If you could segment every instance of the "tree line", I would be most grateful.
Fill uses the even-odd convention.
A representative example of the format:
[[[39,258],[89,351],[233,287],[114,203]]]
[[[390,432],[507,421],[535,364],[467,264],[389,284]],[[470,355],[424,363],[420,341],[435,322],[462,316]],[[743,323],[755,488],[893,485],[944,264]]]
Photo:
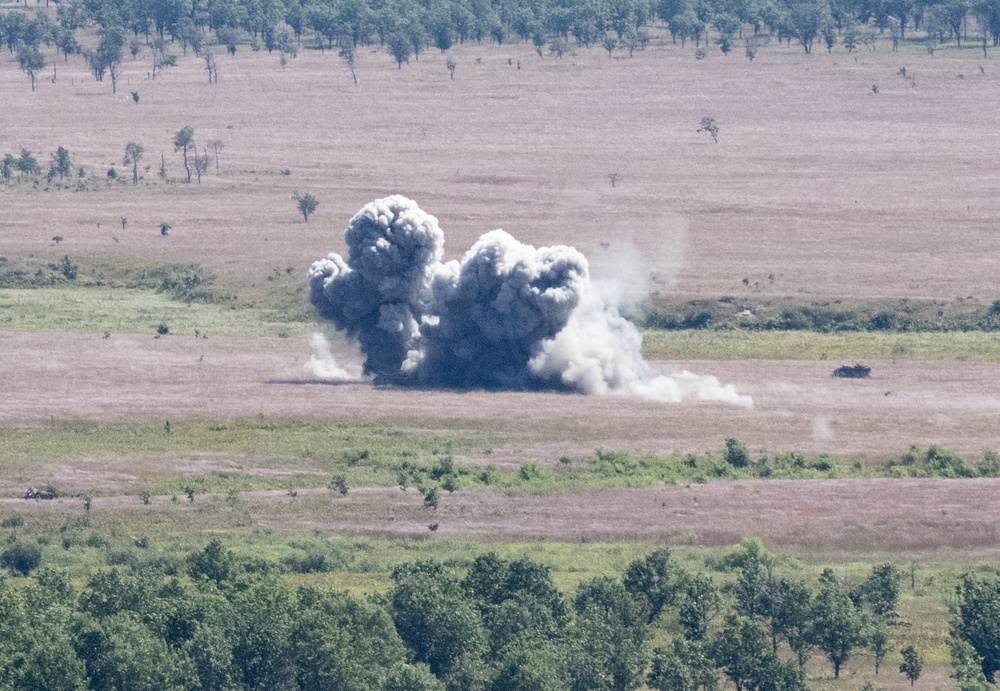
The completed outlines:
[[[890,651],[900,651],[899,672],[915,683],[922,673],[923,655],[912,646],[893,641],[905,629],[896,610],[904,573],[894,564],[877,564],[866,577],[852,584],[826,568],[815,584],[777,575],[773,558],[755,541],[746,541],[715,563],[725,582],[680,566],[665,548],[630,563],[619,578],[601,577],[581,583],[571,597],[555,588],[548,568],[524,558],[510,560],[488,553],[460,566],[424,561],[404,564],[393,570],[388,591],[365,598],[287,583],[276,563],[238,558],[216,539],[178,565],[120,557],[120,565],[95,571],[79,586],[58,568],[39,566],[40,549],[22,538],[5,548],[1,557],[11,576],[0,580],[0,689],[219,689],[331,689],[404,691],[459,690],[632,690],[646,684],[655,690],[712,691],[728,680],[740,691],[804,691],[804,664],[816,653],[828,660],[835,677],[862,647],[871,651],[876,676]],[[950,642],[955,678],[961,691],[991,690],[1000,662],[1000,574],[962,576],[956,589]]]
[[[989,46],[1000,46],[1000,0],[71,0],[58,3],[54,14],[42,7],[32,13],[16,9],[0,14],[0,43],[17,56],[34,89],[37,74],[47,65],[41,46],[60,52],[65,60],[82,53],[98,82],[108,75],[115,91],[118,72],[126,51],[134,58],[148,45],[153,56],[152,73],[177,61],[168,49],[167,40],[204,57],[210,81],[218,78],[213,44],[234,53],[241,44],[294,55],[305,36],[321,49],[336,46],[353,71],[355,48],[377,44],[384,47],[400,65],[429,48],[445,51],[460,42],[532,42],[541,57],[545,48],[560,57],[572,43],[584,47],[599,45],[608,50],[642,50],[649,42],[649,27],[661,21],[675,41],[708,46],[710,39],[726,54],[741,40],[746,43],[747,56],[752,60],[762,36],[800,44],[808,54],[819,39],[831,50],[839,44],[849,51],[866,44],[874,50],[876,32],[890,35],[894,48],[910,29],[924,32],[930,52],[937,43],[967,39],[971,28],[985,55]],[[97,45],[84,50],[80,31],[96,31]]]

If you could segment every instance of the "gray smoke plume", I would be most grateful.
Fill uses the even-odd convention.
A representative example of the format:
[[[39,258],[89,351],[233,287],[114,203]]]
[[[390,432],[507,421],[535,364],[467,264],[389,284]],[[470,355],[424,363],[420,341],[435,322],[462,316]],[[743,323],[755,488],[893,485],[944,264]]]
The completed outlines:
[[[677,401],[688,399],[721,401],[749,406],[752,401],[716,379],[684,372],[669,377],[656,374],[641,355],[641,334],[611,306],[605,304],[591,284],[587,259],[574,248],[562,246],[536,248],[521,243],[500,229],[484,234],[460,261],[442,262],[444,237],[435,218],[423,212],[413,201],[398,195],[370,202],[353,217],[344,236],[349,250],[346,261],[336,253],[314,263],[309,272],[310,300],[321,315],[359,342],[366,359],[363,370],[377,382],[435,387],[505,389],[546,389],[636,395],[650,400]]]

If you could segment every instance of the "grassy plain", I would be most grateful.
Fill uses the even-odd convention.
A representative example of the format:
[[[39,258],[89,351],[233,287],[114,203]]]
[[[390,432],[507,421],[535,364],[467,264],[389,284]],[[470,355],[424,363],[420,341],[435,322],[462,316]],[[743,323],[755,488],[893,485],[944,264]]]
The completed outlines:
[[[656,31],[649,50],[610,59],[600,48],[540,59],[528,45],[459,45],[446,56],[430,51],[399,70],[382,49],[359,51],[357,88],[335,53],[305,49],[283,69],[277,56],[247,49],[219,57],[219,83],[209,85],[200,59],[188,54],[151,82],[147,54],[124,65],[118,94],[92,79],[79,58],[58,64],[33,93],[11,54],[0,53],[0,100],[11,114],[0,129],[0,154],[29,148],[43,161],[62,144],[91,175],[83,189],[26,183],[0,188],[0,255],[10,262],[44,266],[69,256],[97,286],[0,290],[0,441],[3,445],[0,515],[24,515],[23,533],[46,539],[45,560],[86,569],[113,562],[145,535],[159,551],[176,554],[217,534],[242,551],[280,559],[294,551],[327,550],[339,567],[304,578],[365,592],[380,589],[392,565],[421,555],[460,561],[487,549],[526,555],[553,566],[557,584],[567,588],[592,575],[614,574],[653,545],[676,544],[684,559],[700,563],[743,537],[761,536],[788,566],[809,575],[828,562],[857,575],[874,561],[920,562],[922,580],[904,596],[903,611],[929,660],[926,684],[948,686],[943,640],[948,592],[956,572],[997,558],[996,480],[843,479],[604,487],[556,492],[516,488],[459,490],[431,512],[415,491],[396,490],[387,468],[348,462],[360,450],[497,467],[507,473],[530,461],[550,471],[602,448],[663,455],[716,451],[730,435],[757,451],[827,453],[872,467],[912,445],[939,444],[974,459],[997,445],[999,345],[992,334],[650,333],[644,350],[662,372],[685,368],[717,376],[756,398],[751,410],[701,403],[675,407],[618,397],[393,390],[355,381],[325,384],[305,372],[308,333],[319,329],[305,308],[304,275],[310,261],[343,247],[340,231],[362,203],[393,192],[408,194],[442,221],[448,258],[459,257],[480,233],[500,226],[533,244],[572,243],[591,257],[595,276],[630,296],[656,291],[694,299],[746,294],[810,299],[889,297],[996,300],[1000,159],[982,154],[1000,147],[1000,67],[975,49],[941,48],[931,57],[920,44],[829,54],[770,44],[752,61],[710,50],[704,61]],[[213,274],[222,300],[189,304],[150,289],[128,288],[125,276],[159,264],[194,262]],[[218,138],[224,146],[201,184],[184,184],[172,134],[193,125],[199,146]],[[130,140],[146,146],[140,186],[105,180]],[[17,499],[27,487],[50,483],[77,496],[45,503]],[[874,367],[870,381],[832,380],[830,370],[859,359]],[[296,215],[293,192],[314,193],[321,205],[308,224]],[[337,360],[356,370],[361,362],[349,343],[333,339]],[[344,498],[324,487],[332,473],[345,473],[353,489]],[[696,129],[703,115],[720,123],[719,144]],[[817,663],[809,682],[823,688],[831,674]],[[858,687],[868,670],[861,660],[847,672]],[[905,684],[891,674],[878,680],[888,689]],[[444,64],[449,56],[458,64],[452,81]],[[154,494],[148,507],[137,498],[143,488]],[[81,496],[95,495],[85,516]]]

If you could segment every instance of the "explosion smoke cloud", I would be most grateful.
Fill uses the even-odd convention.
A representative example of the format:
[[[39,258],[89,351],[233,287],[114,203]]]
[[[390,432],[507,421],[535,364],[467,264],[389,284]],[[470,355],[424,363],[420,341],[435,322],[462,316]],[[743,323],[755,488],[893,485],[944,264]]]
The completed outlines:
[[[656,374],[641,355],[641,334],[611,306],[606,304],[591,283],[587,259],[573,247],[559,246],[537,248],[521,243],[500,229],[484,234],[460,261],[442,262],[444,237],[436,218],[423,212],[413,201],[398,195],[370,202],[352,218],[346,231],[347,259],[333,253],[313,264],[309,272],[310,300],[321,316],[358,341],[365,356],[364,371],[377,382],[453,388],[550,389],[602,394],[627,394],[660,401],[711,400],[749,406],[752,400],[712,377],[682,372],[669,377]]]

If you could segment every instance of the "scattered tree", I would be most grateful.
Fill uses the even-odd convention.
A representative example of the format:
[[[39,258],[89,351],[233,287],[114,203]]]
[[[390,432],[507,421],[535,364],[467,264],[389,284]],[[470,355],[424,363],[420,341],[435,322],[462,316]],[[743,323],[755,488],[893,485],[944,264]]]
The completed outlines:
[[[868,643],[873,655],[875,664],[875,677],[879,674],[881,662],[885,659],[892,641],[890,629],[888,624],[883,616],[875,616],[869,624],[866,636]]]
[[[199,155],[195,151],[194,160],[194,166],[198,182],[200,185],[202,176],[208,170],[211,160],[206,147],[201,155]]]
[[[701,120],[700,126],[697,132],[708,132],[712,137],[714,142],[717,143],[718,139],[719,128],[714,118],[705,116]]]
[[[28,149],[21,148],[20,156],[16,161],[15,166],[21,177],[25,176],[40,175],[41,169],[37,161]]]
[[[88,64],[97,81],[103,81],[103,77],[106,72],[111,75],[113,93],[116,93],[117,79],[125,40],[123,34],[118,29],[102,29],[99,43],[95,51],[88,55]]]
[[[45,60],[37,45],[22,45],[18,51],[18,62],[21,70],[25,72],[30,78],[32,91],[35,91],[36,78],[36,74],[45,67]]]
[[[614,51],[618,45],[618,41],[613,37],[609,35],[605,37],[602,44],[603,48],[607,51],[610,60]]]
[[[355,70],[355,53],[354,46],[350,39],[350,38],[345,37],[341,39],[341,46],[339,51],[339,55],[345,62],[349,69],[355,86],[359,85]]]
[[[209,83],[218,83],[218,72],[217,61],[214,54],[210,48],[206,48],[202,54],[205,64],[206,70],[208,74],[208,79]]]
[[[900,651],[902,656],[903,660],[899,667],[900,673],[905,674],[912,687],[921,674],[923,665],[922,655],[911,645],[910,645]]]
[[[60,178],[68,177],[72,175],[72,164],[69,151],[60,145],[50,161],[50,177],[58,176]]]
[[[309,218],[319,205],[319,201],[311,194],[300,195],[296,192],[292,198],[296,201],[298,210],[303,216],[304,222],[308,222]]]
[[[123,164],[132,167],[132,184],[137,186],[139,177],[138,174],[138,166],[143,156],[144,151],[144,147],[140,144],[133,142],[128,142],[125,148],[125,155],[123,160]]]
[[[186,173],[188,184],[191,180],[192,172],[188,157],[188,151],[194,147],[194,132],[193,128],[189,126],[185,126],[175,134],[173,142],[175,151],[183,151],[183,162]]]
[[[820,577],[821,588],[816,597],[813,609],[811,638],[814,644],[825,653],[833,666],[835,679],[839,677],[842,665],[849,660],[854,650],[864,642],[862,617],[839,580],[830,569],[826,569]]]
[[[403,63],[408,61],[413,49],[413,44],[407,36],[401,31],[397,31],[390,36],[387,42],[390,53],[397,62],[398,68],[400,70]]]
[[[224,148],[224,141],[217,139],[209,141],[208,146],[213,150],[214,154],[216,173],[219,174],[219,151]]]

